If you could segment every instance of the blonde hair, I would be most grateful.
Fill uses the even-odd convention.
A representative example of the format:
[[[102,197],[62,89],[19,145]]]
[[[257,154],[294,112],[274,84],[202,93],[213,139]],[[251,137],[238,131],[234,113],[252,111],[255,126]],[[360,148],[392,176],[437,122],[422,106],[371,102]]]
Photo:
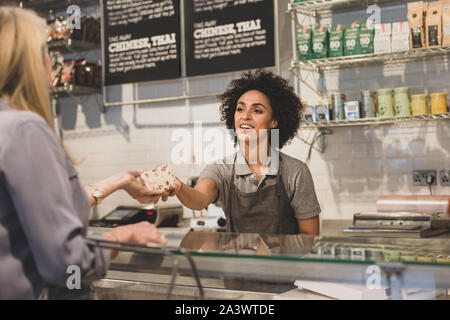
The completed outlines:
[[[19,110],[33,111],[43,117],[53,131],[55,132],[50,101],[49,90],[49,86],[45,69],[44,58],[46,48],[46,30],[47,26],[45,20],[30,10],[7,6],[0,6],[0,96],[9,102],[12,107]]]

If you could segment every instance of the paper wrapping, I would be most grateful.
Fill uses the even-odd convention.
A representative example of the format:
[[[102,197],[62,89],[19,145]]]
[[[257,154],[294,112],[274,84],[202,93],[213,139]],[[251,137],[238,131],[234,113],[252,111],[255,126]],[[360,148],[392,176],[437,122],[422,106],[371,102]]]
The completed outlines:
[[[148,188],[156,191],[169,190],[175,187],[175,182],[176,178],[171,168],[167,165],[160,165],[151,170],[148,170],[141,174],[140,178],[146,186]]]

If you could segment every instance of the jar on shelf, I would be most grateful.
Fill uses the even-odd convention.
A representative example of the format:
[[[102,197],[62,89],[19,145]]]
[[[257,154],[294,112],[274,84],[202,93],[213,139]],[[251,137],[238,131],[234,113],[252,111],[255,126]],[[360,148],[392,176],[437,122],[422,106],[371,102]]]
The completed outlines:
[[[428,115],[427,100],[427,95],[425,94],[417,94],[411,96],[411,108],[412,114],[413,116],[417,116]]]
[[[376,105],[375,101],[374,94],[372,91],[368,90],[364,90],[361,94],[362,112],[362,117],[365,118],[372,118],[376,116]]]
[[[379,117],[393,117],[394,115],[394,111],[392,99],[392,89],[379,89],[377,92],[378,107],[378,111]]]
[[[344,120],[345,118],[344,104],[345,100],[345,94],[336,92],[331,94],[331,102],[332,116],[332,120]]]
[[[438,114],[447,113],[448,110],[447,105],[447,94],[445,93],[434,93],[430,94],[430,108],[431,114]]]
[[[402,88],[395,88],[394,91],[395,111],[395,115],[398,116],[411,116],[411,105],[410,101],[409,88],[405,87],[400,87]]]

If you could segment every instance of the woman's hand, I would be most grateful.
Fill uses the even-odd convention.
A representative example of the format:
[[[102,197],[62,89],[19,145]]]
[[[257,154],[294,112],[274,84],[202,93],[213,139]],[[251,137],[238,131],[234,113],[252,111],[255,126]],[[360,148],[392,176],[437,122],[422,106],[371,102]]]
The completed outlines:
[[[128,194],[142,204],[155,203],[157,202],[165,191],[154,191],[147,188],[139,179],[140,175],[146,170],[137,170],[133,171],[126,171],[117,173],[102,181],[95,183],[95,186],[103,192],[103,199],[120,189],[125,190]],[[91,205],[95,205],[96,202],[92,195],[91,187],[86,187],[86,190],[90,198]]]
[[[123,188],[128,194],[139,202],[143,204],[152,203],[157,203],[161,197],[166,191],[156,191],[148,189],[142,182],[138,180],[139,176],[146,170],[141,170],[139,171],[128,171],[123,173],[125,182]]]
[[[183,184],[177,177],[174,184],[175,186],[175,187],[165,192],[161,195],[162,199],[162,201],[167,201],[168,197],[172,197],[177,195],[180,191],[182,187]]]

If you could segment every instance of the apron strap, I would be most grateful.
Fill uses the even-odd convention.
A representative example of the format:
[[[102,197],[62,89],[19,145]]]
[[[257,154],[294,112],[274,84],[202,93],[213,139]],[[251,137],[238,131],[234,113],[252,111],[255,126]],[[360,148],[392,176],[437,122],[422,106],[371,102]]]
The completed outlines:
[[[236,152],[234,159],[232,169],[231,180],[229,193],[228,197],[227,206],[226,216],[229,221],[226,223],[229,223],[230,229],[231,232],[235,232],[234,227],[232,221],[232,217],[231,207],[232,197],[234,193],[235,185],[234,187],[235,169],[235,165],[237,157],[237,153]]]

